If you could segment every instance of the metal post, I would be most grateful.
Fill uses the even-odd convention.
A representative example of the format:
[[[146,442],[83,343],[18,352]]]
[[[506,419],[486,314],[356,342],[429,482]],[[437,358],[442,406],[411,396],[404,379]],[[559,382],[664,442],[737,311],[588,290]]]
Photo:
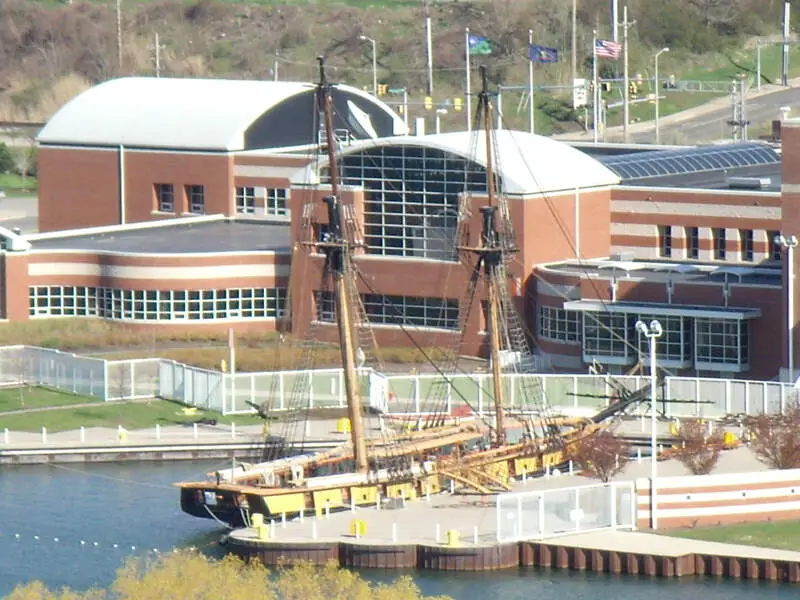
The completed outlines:
[[[529,55],[528,65],[529,71],[529,87],[528,91],[529,95],[529,129],[532,135],[535,131],[534,120],[535,118],[534,113],[535,109],[534,98],[534,63]],[[533,43],[533,30],[529,28],[529,53]],[[573,80],[573,86],[574,84],[574,78]]]
[[[423,0],[423,7],[425,18],[426,38],[427,60],[428,95],[432,97],[433,91],[433,70],[432,39],[431,22],[429,0]]]
[[[597,144],[599,131],[598,132],[599,110],[599,101],[600,95],[598,87],[598,72],[596,46],[597,46],[597,31],[593,30],[592,54],[593,72],[592,86],[593,88],[593,142]]]
[[[658,61],[659,57],[662,53],[669,52],[669,48],[665,47],[656,53],[654,59],[654,76],[655,80],[654,84],[655,94],[655,143],[660,145],[659,109],[660,97],[660,88],[658,72]]]
[[[123,58],[122,31],[122,27],[121,20],[122,22],[121,9],[121,0],[116,0],[116,26],[117,44],[118,60],[118,64],[120,71],[122,70]]]
[[[650,349],[650,370],[651,404],[651,480],[650,484],[651,492],[650,508],[651,512],[651,526],[653,530],[657,530],[656,495],[657,460],[658,455],[656,430],[657,416],[657,385],[656,340],[664,333],[659,320],[652,320],[649,325],[637,320],[635,327],[638,332],[648,338]]]
[[[783,26],[782,45],[782,86],[788,86],[789,56],[789,42],[788,44],[790,33],[790,11],[791,7],[790,0],[786,0],[784,4]]]
[[[794,235],[788,235],[780,234],[774,238],[774,243],[779,244],[787,250],[787,359],[788,380],[791,385],[794,380],[793,332],[795,319],[794,314],[794,250],[798,243],[798,238]]]
[[[377,97],[377,71],[376,48],[376,41],[372,38],[365,35],[360,35],[359,39],[363,41],[367,41],[371,43],[372,55],[372,90],[373,96]]]
[[[628,127],[630,117],[629,110],[629,80],[628,57],[628,8],[626,4],[623,8],[623,59],[624,79],[623,102],[623,139],[626,144],[629,140]]]
[[[761,91],[761,49],[760,40],[756,40],[756,81],[757,91]]]

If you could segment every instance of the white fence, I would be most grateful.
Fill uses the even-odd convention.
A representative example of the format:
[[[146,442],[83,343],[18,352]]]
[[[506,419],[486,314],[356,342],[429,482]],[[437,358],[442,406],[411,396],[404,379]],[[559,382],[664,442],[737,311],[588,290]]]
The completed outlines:
[[[637,503],[634,482],[629,481],[505,494],[498,494],[496,501],[497,542],[506,542],[541,539],[573,533],[609,529],[635,529]]]
[[[31,385],[45,387],[79,395],[97,397],[109,400],[153,397],[157,390],[157,375],[159,359],[143,359],[120,361],[107,361],[102,359],[83,357],[70,353],[52,349],[24,346],[0,347],[0,383],[7,386]]]
[[[252,412],[250,403],[267,406],[274,410],[345,407],[343,378],[341,369],[230,374],[202,369],[163,359],[145,359],[110,361],[49,349],[24,346],[0,347],[0,385],[39,385],[75,394],[98,397],[108,400],[143,398],[156,396],[229,414]],[[493,408],[491,376],[486,373],[457,375],[445,380],[439,375],[385,375],[369,369],[359,371],[360,395],[372,409],[388,414],[401,414],[471,410],[483,414]],[[659,405],[670,418],[716,418],[732,414],[780,413],[795,391],[791,385],[780,382],[678,377],[668,377],[658,391],[658,398],[667,400]],[[509,374],[504,377],[505,405],[512,410],[536,409],[544,404],[552,413],[589,416],[606,407],[614,398],[614,390],[605,376],[550,374]],[[618,376],[614,379],[632,391],[647,386],[648,377]]]

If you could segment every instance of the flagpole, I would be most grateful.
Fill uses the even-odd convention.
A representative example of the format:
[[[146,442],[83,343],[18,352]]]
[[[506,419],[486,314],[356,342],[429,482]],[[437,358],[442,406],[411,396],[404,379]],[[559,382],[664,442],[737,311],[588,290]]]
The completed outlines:
[[[528,87],[529,99],[529,125],[530,133],[535,133],[534,120],[534,113],[535,109],[534,100],[534,63],[533,58],[531,55],[531,49],[533,45],[533,30],[529,28],[529,83]]]
[[[428,95],[432,97],[433,93],[433,59],[432,40],[431,21],[429,0],[423,0],[423,6],[425,19],[426,37],[427,63],[428,87]]]
[[[468,26],[465,30],[465,60],[466,70],[466,100],[465,104],[466,110],[467,132],[471,130],[471,120],[472,116],[471,109],[471,68],[470,47],[469,42],[470,30]]]
[[[593,61],[593,139],[594,143],[598,143],[598,128],[599,110],[598,103],[599,95],[597,57],[596,51],[597,45],[597,30],[593,30],[592,53]]]

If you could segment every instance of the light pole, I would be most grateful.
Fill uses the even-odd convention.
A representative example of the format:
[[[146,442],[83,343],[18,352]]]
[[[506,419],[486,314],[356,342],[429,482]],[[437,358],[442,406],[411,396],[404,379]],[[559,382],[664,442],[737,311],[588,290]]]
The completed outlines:
[[[654,84],[655,90],[655,139],[656,145],[660,143],[659,113],[659,87],[658,64],[658,60],[661,54],[669,51],[669,47],[664,47],[654,55],[654,76],[655,80]]]
[[[793,369],[794,365],[793,350],[794,309],[794,250],[798,244],[798,238],[794,235],[788,236],[781,234],[774,237],[774,243],[778,244],[787,249],[787,297],[787,358],[788,378],[790,383],[793,383],[794,379]]]
[[[359,38],[362,41],[370,41],[372,48],[372,63],[373,85],[373,95],[377,97],[377,73],[376,50],[376,43],[375,39],[369,37],[364,35],[360,35]]]
[[[436,110],[435,123],[435,130],[437,134],[441,133],[441,122],[440,120],[442,115],[446,115],[448,113],[448,109],[440,108]]]
[[[637,321],[635,325],[637,331],[649,339],[650,361],[651,415],[651,497],[650,501],[651,515],[651,525],[653,530],[657,530],[656,501],[656,493],[655,489],[657,472],[657,439],[656,432],[657,410],[657,388],[656,365],[656,340],[664,333],[659,320],[652,320],[649,325],[641,321]]]

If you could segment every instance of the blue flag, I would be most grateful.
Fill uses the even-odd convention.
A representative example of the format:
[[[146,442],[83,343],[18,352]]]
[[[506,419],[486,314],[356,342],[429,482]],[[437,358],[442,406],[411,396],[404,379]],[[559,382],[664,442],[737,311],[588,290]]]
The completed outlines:
[[[529,45],[529,59],[535,63],[554,63],[559,61],[559,54],[557,49],[533,44]]]
[[[468,39],[468,49],[470,55],[489,55],[492,51],[490,42],[487,38],[480,36],[469,34]]]

